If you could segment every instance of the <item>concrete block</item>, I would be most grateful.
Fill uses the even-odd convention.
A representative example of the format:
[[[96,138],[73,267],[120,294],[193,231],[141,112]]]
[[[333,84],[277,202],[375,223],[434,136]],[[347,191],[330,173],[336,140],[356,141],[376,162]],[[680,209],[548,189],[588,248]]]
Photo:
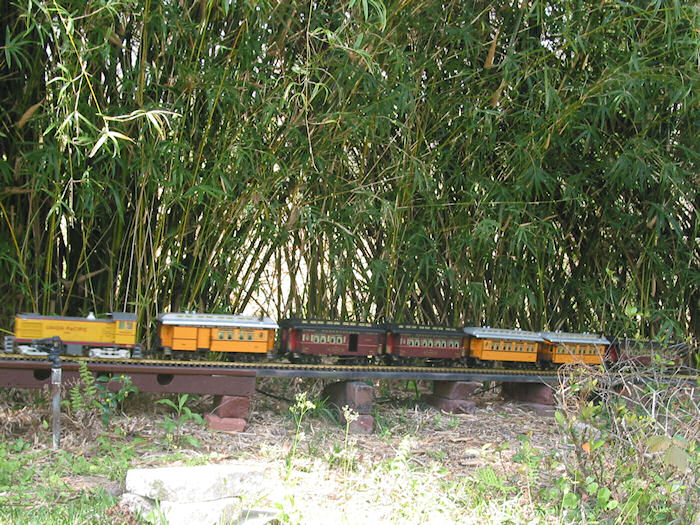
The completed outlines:
[[[215,501],[210,501],[183,503],[179,502],[164,501],[160,502],[159,509],[168,524],[169,525],[190,525],[196,523],[204,525],[216,525],[224,523],[232,523],[240,517],[242,504],[239,498],[223,498]]]
[[[456,413],[471,414],[476,411],[476,403],[472,401],[461,399],[449,399],[431,394],[422,394],[422,401],[439,410],[450,413]]]
[[[245,431],[248,425],[247,420],[240,418],[230,418],[228,417],[224,418],[220,417],[215,414],[207,414],[203,418],[211,430],[236,433]]]
[[[186,467],[170,467],[128,470],[126,477],[126,491],[138,496],[161,502],[167,501],[185,503],[219,500],[225,498],[237,497],[243,494],[250,493],[252,487],[262,487],[264,480],[264,472],[261,467],[250,464],[215,464],[209,465]]]
[[[214,398],[215,414],[221,418],[232,418],[247,419],[249,414],[250,404],[250,398],[243,396],[217,396]]]
[[[537,383],[526,383],[504,382],[502,385],[502,394],[504,398],[523,402],[540,404],[545,405],[555,405],[554,395],[554,391],[551,386]]]
[[[370,414],[373,406],[373,388],[365,383],[360,381],[344,381],[331,384],[325,387],[322,396],[327,397],[329,401],[340,409],[346,405],[359,414]]]
[[[464,400],[469,398],[477,390],[482,386],[480,382],[464,381],[434,381],[433,388],[434,395],[448,399],[460,399]]]
[[[374,429],[374,416],[366,414],[361,414],[355,420],[351,422],[348,428],[348,431],[353,434],[369,434],[373,433]]]

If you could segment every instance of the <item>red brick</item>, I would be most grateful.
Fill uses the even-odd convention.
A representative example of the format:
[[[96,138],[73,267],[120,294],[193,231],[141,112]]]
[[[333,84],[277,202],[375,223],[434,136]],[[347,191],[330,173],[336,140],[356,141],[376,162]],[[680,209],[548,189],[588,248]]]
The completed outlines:
[[[554,391],[551,386],[535,383],[524,383],[504,382],[502,385],[502,394],[504,398],[530,403],[535,403],[545,405],[554,405]]]
[[[215,413],[221,418],[234,418],[247,419],[249,414],[250,404],[250,398],[242,396],[216,396],[214,400],[215,408]]]
[[[237,418],[222,418],[214,414],[207,414],[204,418],[208,426],[212,430],[233,433],[243,432],[247,428],[248,424],[245,419]]]
[[[373,388],[365,383],[360,381],[346,381],[329,384],[325,387],[322,396],[328,398],[329,402],[333,404],[340,409],[346,405],[359,414],[370,414],[373,404]]]
[[[458,413],[471,414],[476,411],[476,403],[472,401],[460,399],[449,399],[434,395],[435,394],[424,394],[422,397],[423,402],[428,404],[439,410],[450,413]]]
[[[433,390],[434,395],[448,399],[459,399],[466,400],[478,389],[482,386],[481,383],[476,382],[458,381],[434,381]]]

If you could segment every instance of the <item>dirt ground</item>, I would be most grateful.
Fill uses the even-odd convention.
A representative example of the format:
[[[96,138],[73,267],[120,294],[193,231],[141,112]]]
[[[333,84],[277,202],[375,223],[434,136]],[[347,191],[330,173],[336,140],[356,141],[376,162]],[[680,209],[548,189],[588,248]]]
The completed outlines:
[[[129,458],[129,467],[141,467],[233,461],[254,462],[283,475],[297,437],[298,445],[293,455],[293,470],[283,502],[269,500],[285,513],[295,511],[299,516],[288,518],[290,522],[314,523],[312,517],[323,516],[323,524],[336,512],[339,523],[357,523],[377,520],[392,523],[405,509],[413,509],[403,522],[439,522],[450,515],[444,504],[424,503],[400,499],[416,488],[402,488],[379,499],[377,493],[387,487],[387,477],[373,479],[380,471],[395,476],[393,483],[398,486],[405,482],[426,485],[423,491],[439,491],[448,483],[475,477],[481,470],[488,469],[505,482],[514,484],[514,493],[525,494],[523,464],[513,460],[524,442],[543,454],[561,447],[561,440],[553,417],[538,415],[526,407],[501,399],[498,388],[487,387],[472,398],[478,404],[475,414],[448,414],[427,406],[419,400],[419,395],[430,391],[430,383],[378,382],[374,385],[375,432],[367,435],[346,435],[345,428],[336,421],[333,410],[319,398],[325,383],[318,380],[285,380],[264,378],[258,380],[257,391],[252,401],[248,429],[236,434],[213,432],[193,421],[184,422],[175,439],[166,432],[164,422],[175,417],[165,406],[156,403],[160,396],[139,394],[125,402],[122,414],[113,417],[108,428],[103,428],[98,417],[79,421],[68,414],[63,415],[62,450],[89,458],[101,453],[95,446],[96,439],[107,437],[115,449],[130,443],[136,438],[143,441],[138,454]],[[46,392],[0,391],[0,433],[8,440],[22,438],[35,450],[51,448],[51,434],[46,422],[50,419]],[[77,491],[98,485],[116,496],[122,488],[123,479],[109,479],[104,476],[66,475],[64,482]],[[299,430],[289,408],[301,392],[317,405],[306,414]],[[188,407],[203,415],[212,409],[214,400],[210,395],[189,400]],[[181,438],[185,435],[196,439],[198,447]],[[396,472],[397,457],[405,473]],[[393,503],[386,505],[387,496]]]

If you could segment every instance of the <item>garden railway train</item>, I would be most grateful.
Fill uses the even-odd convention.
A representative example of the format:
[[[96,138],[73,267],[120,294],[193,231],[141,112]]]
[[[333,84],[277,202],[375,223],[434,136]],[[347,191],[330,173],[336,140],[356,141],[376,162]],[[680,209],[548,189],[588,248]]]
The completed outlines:
[[[185,312],[181,313],[163,313],[157,317],[157,342],[147,357],[200,360],[217,353],[232,361],[251,361],[282,357],[296,363],[317,363],[330,359],[339,364],[409,364],[414,363],[465,366],[546,367],[569,363],[599,364],[606,360],[621,359],[631,346],[627,340],[614,340],[612,345],[606,337],[585,333],[541,332],[483,327],[454,328],[390,323],[379,324],[306,319],[285,319],[278,324],[269,317]],[[39,356],[48,355],[50,341],[56,337],[60,339],[63,354],[71,356],[85,355],[93,358],[124,359],[143,357],[142,346],[136,340],[137,326],[135,314],[114,312],[101,319],[91,314],[86,317],[71,317],[31,314],[16,315],[14,335],[5,338],[5,352]]]

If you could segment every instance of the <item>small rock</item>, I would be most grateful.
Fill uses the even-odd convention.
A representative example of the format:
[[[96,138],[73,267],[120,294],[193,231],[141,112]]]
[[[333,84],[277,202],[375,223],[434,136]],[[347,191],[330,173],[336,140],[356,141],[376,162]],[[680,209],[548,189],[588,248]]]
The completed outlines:
[[[239,496],[246,493],[250,494],[251,487],[262,487],[264,476],[262,468],[252,465],[242,464],[217,464],[191,467],[169,467],[149,469],[133,469],[128,471],[126,477],[126,487],[127,491],[152,500],[178,502],[210,501],[219,499]]]

